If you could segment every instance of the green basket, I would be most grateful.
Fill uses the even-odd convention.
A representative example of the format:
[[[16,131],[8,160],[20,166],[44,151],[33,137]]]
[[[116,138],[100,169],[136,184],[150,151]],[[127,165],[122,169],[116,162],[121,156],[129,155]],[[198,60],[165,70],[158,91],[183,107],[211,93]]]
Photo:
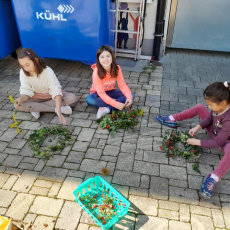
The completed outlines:
[[[117,222],[124,216],[127,214],[130,204],[130,202],[125,198],[115,189],[107,182],[99,176],[95,176],[94,178],[90,178],[77,187],[77,188],[73,193],[75,197],[76,202],[89,214],[99,227],[106,230],[113,226]],[[103,223],[103,216],[99,212],[99,208],[101,212],[101,209],[104,204],[102,200],[106,197],[112,198],[113,204],[111,204],[112,208],[107,210],[112,212],[112,216],[110,213],[110,219]],[[108,217],[108,215],[105,216]]]

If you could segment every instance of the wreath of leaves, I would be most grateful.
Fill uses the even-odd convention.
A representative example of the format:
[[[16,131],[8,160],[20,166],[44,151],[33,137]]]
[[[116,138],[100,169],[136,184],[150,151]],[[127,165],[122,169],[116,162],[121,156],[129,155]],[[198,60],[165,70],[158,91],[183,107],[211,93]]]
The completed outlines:
[[[38,130],[33,131],[33,132],[29,137],[29,145],[32,150],[33,150],[35,155],[43,157],[48,158],[52,155],[52,153],[59,150],[63,150],[67,144],[71,141],[71,136],[70,131],[66,128],[58,126],[54,126],[56,127],[45,127]],[[43,143],[50,135],[54,135],[58,137],[58,139],[55,145],[50,145],[46,147],[42,148]],[[51,143],[52,139],[47,140]]]
[[[198,146],[189,145],[186,140],[193,137],[187,132],[189,131],[183,131],[173,130],[171,131],[166,131],[164,138],[163,136],[162,144],[160,148],[162,150],[166,151],[166,155],[169,157],[173,157],[178,156],[182,157],[187,160],[195,160],[195,161],[199,159],[201,155],[201,148]],[[193,170],[194,170],[200,173],[199,167],[199,163],[197,162],[192,166]]]
[[[112,113],[105,116],[100,120],[97,120],[97,122],[102,129],[108,129],[110,132],[111,130],[111,135],[114,136],[117,130],[120,129],[132,129],[137,125],[138,121],[138,116],[142,116],[144,112],[143,110],[139,109],[134,109],[126,108],[122,110],[121,111],[117,110],[112,111]]]

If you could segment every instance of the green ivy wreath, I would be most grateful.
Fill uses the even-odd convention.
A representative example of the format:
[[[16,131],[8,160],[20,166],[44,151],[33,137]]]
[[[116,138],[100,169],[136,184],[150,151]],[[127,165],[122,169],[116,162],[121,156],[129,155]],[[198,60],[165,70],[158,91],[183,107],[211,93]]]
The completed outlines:
[[[64,149],[66,145],[71,139],[70,131],[66,128],[58,126],[54,126],[56,127],[45,127],[38,130],[33,131],[33,132],[29,137],[29,145],[32,150],[33,150],[35,155],[43,157],[48,158],[52,155],[52,152],[56,152],[55,151]],[[42,148],[41,146],[43,142],[51,135],[57,136],[58,139],[55,145],[50,145],[46,147]],[[51,137],[48,141],[48,142],[52,143],[52,141]]]
[[[168,157],[173,157],[178,156],[182,157],[187,160],[197,160],[200,158],[201,154],[201,147],[197,146],[190,145],[187,143],[187,139],[193,137],[187,132],[189,131],[181,131],[174,130],[170,131],[166,131],[162,141],[162,145],[160,147],[161,150],[165,150]],[[196,163],[192,166],[195,171],[200,172],[199,169],[199,165],[200,164]]]
[[[112,111],[112,113],[105,116],[100,120],[97,120],[97,122],[102,129],[108,129],[110,132],[111,130],[111,135],[114,136],[117,130],[120,129],[132,129],[137,125],[138,121],[138,116],[142,116],[144,112],[143,110],[139,109],[134,109],[126,108],[122,110],[116,110]]]

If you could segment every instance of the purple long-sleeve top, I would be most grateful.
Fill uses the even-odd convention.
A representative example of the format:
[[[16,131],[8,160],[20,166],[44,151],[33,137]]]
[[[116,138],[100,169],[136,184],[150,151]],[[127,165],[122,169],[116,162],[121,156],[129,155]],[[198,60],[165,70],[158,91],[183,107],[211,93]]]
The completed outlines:
[[[212,139],[208,140],[201,140],[201,147],[206,148],[223,148],[226,143],[230,143],[230,109],[219,115],[216,115],[215,112],[211,111],[209,115],[205,120],[200,123],[200,125],[202,128],[202,129],[206,128],[210,128],[212,137]]]

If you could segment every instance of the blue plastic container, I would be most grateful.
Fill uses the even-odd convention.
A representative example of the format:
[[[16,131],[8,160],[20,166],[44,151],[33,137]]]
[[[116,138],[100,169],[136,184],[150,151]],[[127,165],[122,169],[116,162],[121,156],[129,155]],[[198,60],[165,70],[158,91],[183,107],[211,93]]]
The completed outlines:
[[[98,225],[101,229],[106,230],[110,228],[122,218],[126,215],[130,206],[130,202],[125,198],[115,189],[107,182],[99,176],[95,176],[94,178],[90,178],[78,186],[76,190],[73,192],[76,201]],[[105,197],[111,198],[113,204],[111,204],[113,212],[109,220],[107,220],[104,224],[102,218],[98,219],[99,213],[101,217],[105,216],[99,212],[100,207],[102,208],[103,204],[106,204],[102,201],[106,198]]]
[[[95,62],[96,50],[103,44],[113,45],[114,41],[114,33],[110,32],[111,26],[114,26],[114,19],[112,18],[112,14],[109,10],[114,3],[110,0],[78,0],[74,1],[68,0],[12,0],[15,15],[21,41],[23,47],[27,47],[33,49],[39,56],[53,58],[75,60],[91,63]]]
[[[20,45],[20,41],[14,16],[12,6],[10,0],[0,0],[0,58],[4,58],[5,57],[16,50]]]

